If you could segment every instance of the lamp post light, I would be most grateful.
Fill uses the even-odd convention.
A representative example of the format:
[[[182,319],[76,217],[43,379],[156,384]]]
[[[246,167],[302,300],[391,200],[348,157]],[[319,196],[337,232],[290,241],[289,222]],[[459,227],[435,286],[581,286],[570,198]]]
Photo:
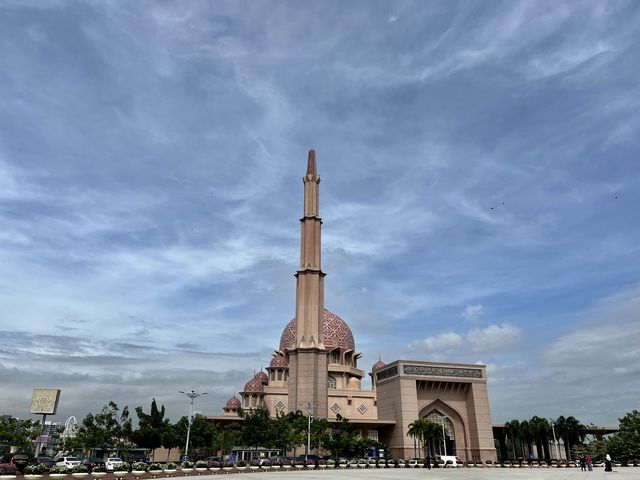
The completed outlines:
[[[311,426],[312,414],[313,410],[316,405],[315,405],[310,402],[306,402],[306,408],[308,416],[307,442],[306,450],[305,455],[305,464],[308,460],[308,456],[310,451],[311,445]]]
[[[188,392],[181,391],[177,392],[185,395],[190,398],[190,407],[188,421],[188,427],[186,441],[184,457],[183,461],[188,461],[188,452],[190,435],[190,431],[192,424],[193,405],[196,398],[202,395],[206,395],[209,394],[205,392],[203,393],[198,393],[193,390]]]
[[[443,442],[444,453],[445,457],[447,455],[446,442],[446,435],[444,423],[444,420],[449,418],[445,415],[442,415],[440,418],[442,424]]]
[[[558,442],[556,438],[555,429],[554,425],[555,423],[553,419],[549,419],[549,421],[550,425],[551,423],[554,442],[556,453],[556,459],[560,461],[559,447]]]

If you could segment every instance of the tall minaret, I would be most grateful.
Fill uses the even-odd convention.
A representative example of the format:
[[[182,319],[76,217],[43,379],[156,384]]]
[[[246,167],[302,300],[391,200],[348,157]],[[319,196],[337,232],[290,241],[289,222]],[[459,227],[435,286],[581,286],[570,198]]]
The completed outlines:
[[[327,382],[328,358],[323,342],[324,274],[321,269],[321,227],[322,221],[319,215],[319,188],[320,178],[317,174],[315,150],[310,150],[308,156],[307,172],[303,178],[304,188],[304,215],[301,220],[301,244],[300,265],[296,275],[296,341],[295,348],[289,352],[288,410],[292,411],[301,410],[305,413],[310,404],[312,415],[321,418],[327,418],[328,411],[327,400]]]

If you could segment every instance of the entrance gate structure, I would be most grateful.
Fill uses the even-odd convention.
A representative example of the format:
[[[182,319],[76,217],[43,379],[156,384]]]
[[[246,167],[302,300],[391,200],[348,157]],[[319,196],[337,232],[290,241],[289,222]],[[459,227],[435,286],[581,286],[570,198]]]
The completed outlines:
[[[486,365],[406,361],[400,360],[389,364],[375,372],[376,377],[378,416],[379,420],[395,420],[397,427],[388,433],[388,438],[381,438],[382,442],[388,444],[395,458],[409,458],[413,456],[413,440],[407,435],[410,424],[418,418],[426,418],[444,426],[446,442],[442,446],[442,452],[446,447],[448,455],[455,455],[466,461],[496,461],[496,457],[488,399]]]

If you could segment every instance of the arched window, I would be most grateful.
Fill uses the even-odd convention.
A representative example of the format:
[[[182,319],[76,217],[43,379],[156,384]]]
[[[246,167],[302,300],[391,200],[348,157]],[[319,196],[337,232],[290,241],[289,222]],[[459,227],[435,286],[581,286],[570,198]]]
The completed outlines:
[[[337,387],[337,385],[336,378],[332,376],[328,376],[327,383],[327,387],[330,389],[336,389]]]
[[[281,381],[283,378],[283,371],[280,369],[278,369],[277,374],[277,380]]]
[[[330,363],[337,364],[339,364],[340,358],[339,351],[335,350],[331,352],[330,359]]]
[[[289,371],[285,370],[284,375],[284,380],[287,381],[288,379],[288,372]]]

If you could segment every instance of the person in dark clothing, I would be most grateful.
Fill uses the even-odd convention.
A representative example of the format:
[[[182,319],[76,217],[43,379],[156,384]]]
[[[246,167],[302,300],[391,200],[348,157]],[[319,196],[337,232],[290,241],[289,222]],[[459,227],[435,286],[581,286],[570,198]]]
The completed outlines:
[[[605,467],[604,471],[609,472],[613,471],[612,470],[612,463],[611,458],[609,454],[606,454],[605,461]]]
[[[584,455],[585,454],[581,454],[579,458],[580,465],[581,471],[586,471],[586,459]]]

